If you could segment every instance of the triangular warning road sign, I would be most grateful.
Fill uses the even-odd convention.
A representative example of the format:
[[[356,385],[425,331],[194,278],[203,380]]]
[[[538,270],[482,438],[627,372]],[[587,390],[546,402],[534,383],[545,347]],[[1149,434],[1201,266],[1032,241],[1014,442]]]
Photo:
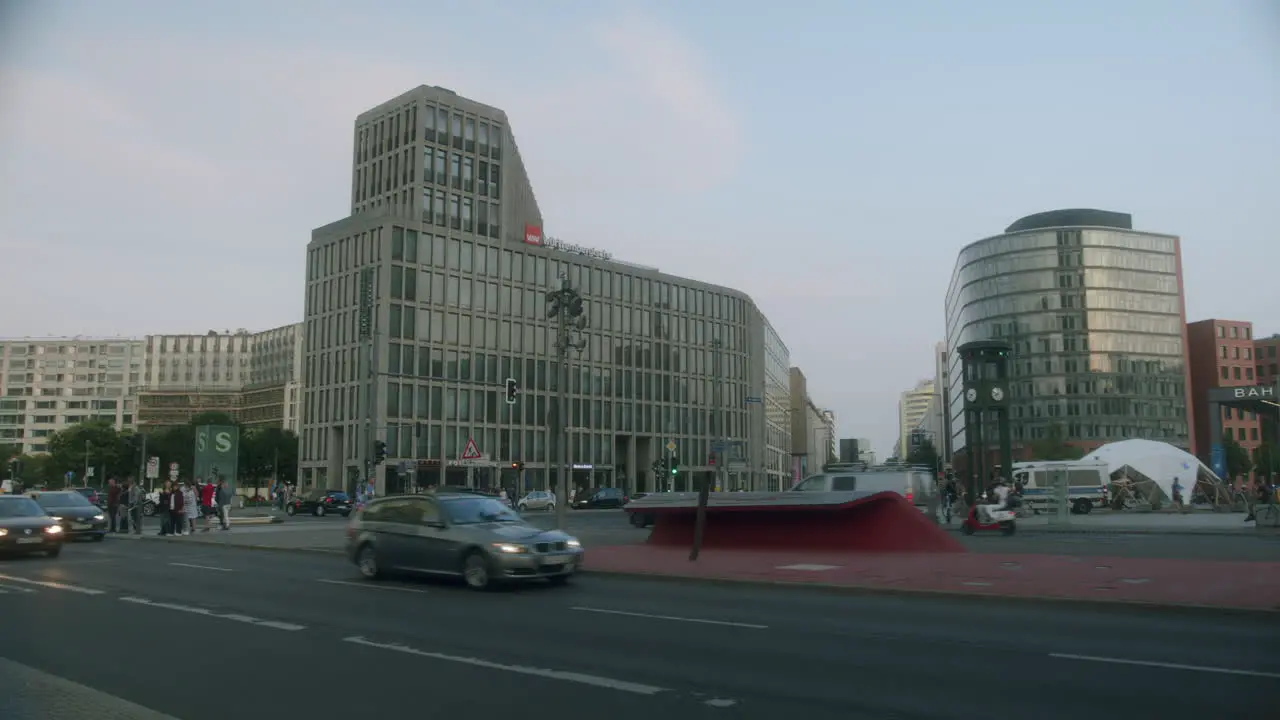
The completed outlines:
[[[478,447],[473,438],[469,438],[466,445],[463,453],[460,459],[467,460],[474,460],[481,459],[482,456]]]

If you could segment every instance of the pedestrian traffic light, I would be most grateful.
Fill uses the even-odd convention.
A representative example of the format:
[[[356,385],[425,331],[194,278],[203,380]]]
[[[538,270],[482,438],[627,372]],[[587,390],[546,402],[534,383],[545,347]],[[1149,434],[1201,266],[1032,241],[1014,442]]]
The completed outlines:
[[[677,476],[679,471],[679,461],[677,457],[671,456],[668,461],[669,465],[669,471],[672,476]]]
[[[505,382],[506,384],[506,404],[515,404],[519,391],[519,387],[517,381],[513,378],[507,378]]]
[[[387,457],[387,446],[385,442],[381,441],[375,441],[374,446],[374,464],[379,464],[385,461]]]

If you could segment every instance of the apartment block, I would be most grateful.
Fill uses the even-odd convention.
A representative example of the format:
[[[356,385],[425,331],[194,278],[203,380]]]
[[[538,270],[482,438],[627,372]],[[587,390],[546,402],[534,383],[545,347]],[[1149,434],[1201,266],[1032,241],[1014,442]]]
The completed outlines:
[[[1209,437],[1209,424],[1207,394],[1210,389],[1258,385],[1257,362],[1251,322],[1217,319],[1207,319],[1187,324],[1187,342],[1194,415],[1192,424],[1202,461],[1209,463],[1209,447],[1219,439]],[[1261,424],[1256,413],[1239,408],[1221,407],[1224,437],[1231,437],[1252,454],[1261,441]]]

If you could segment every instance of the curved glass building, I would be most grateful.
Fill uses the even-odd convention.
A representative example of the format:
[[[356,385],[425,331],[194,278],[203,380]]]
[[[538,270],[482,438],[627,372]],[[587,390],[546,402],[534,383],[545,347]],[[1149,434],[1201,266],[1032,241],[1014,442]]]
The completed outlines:
[[[1015,456],[1028,456],[1031,444],[1057,430],[1066,442],[1088,448],[1123,439],[1144,438],[1165,441],[1195,452],[1188,428],[1189,406],[1184,307],[1179,237],[1133,230],[1129,214],[1084,209],[1051,211],[1021,218],[1000,234],[977,241],[960,250],[945,301],[949,375],[950,433],[955,451],[964,447],[964,402],[957,347],[974,340],[1001,339],[1012,345],[1010,414]]]

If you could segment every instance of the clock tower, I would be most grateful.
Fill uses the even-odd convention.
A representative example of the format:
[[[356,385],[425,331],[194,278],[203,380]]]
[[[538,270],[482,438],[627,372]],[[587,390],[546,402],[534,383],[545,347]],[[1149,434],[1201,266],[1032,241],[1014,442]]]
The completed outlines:
[[[999,340],[967,342],[956,349],[961,359],[963,396],[965,453],[968,469],[967,496],[972,500],[997,474],[1009,478],[1012,473],[1012,450],[1009,412],[1010,344]],[[999,451],[995,459],[991,456],[992,445],[997,445]]]

